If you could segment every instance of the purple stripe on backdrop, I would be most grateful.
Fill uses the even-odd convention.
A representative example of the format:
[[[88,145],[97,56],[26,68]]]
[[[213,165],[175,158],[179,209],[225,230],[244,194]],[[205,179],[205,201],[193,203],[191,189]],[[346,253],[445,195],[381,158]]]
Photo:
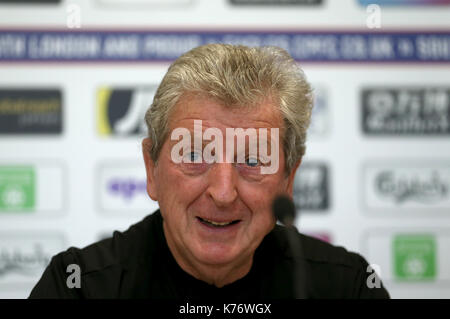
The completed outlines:
[[[209,43],[222,43],[243,44],[251,46],[276,45],[285,48],[298,61],[309,62],[412,63],[450,63],[450,31],[444,31],[326,31],[306,31],[302,30],[276,31],[204,31],[200,30],[182,31],[138,30],[91,30],[79,31],[63,30],[0,30],[0,62],[12,63],[17,62],[165,62],[173,60],[193,47]]]

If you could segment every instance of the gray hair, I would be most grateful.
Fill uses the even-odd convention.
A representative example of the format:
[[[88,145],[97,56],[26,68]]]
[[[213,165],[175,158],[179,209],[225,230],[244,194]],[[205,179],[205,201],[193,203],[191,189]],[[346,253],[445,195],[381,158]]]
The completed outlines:
[[[303,72],[292,57],[283,49],[271,46],[265,47],[248,47],[240,45],[216,44],[209,44],[192,49],[178,58],[169,68],[156,92],[151,107],[147,110],[145,118],[148,129],[148,136],[151,141],[150,155],[156,163],[163,144],[168,134],[170,113],[181,96],[185,93],[197,93],[204,94],[219,101],[225,106],[234,107],[256,105],[266,98],[271,97],[273,102],[279,107],[284,122],[283,147],[286,159],[286,169],[288,173],[302,157],[305,152],[306,133],[309,126],[313,101],[312,90]]]

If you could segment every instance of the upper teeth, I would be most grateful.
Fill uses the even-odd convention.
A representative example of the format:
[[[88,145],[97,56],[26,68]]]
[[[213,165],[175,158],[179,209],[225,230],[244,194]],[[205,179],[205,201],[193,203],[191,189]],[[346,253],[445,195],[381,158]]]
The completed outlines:
[[[219,226],[224,226],[229,224],[233,222],[215,222],[210,220],[204,219],[203,220],[214,225]]]

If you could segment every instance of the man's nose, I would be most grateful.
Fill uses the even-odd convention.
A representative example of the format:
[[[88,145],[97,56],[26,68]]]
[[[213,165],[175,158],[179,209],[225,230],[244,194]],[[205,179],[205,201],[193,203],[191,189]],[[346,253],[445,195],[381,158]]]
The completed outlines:
[[[207,191],[207,195],[211,197],[217,206],[218,207],[226,207],[232,204],[236,199],[238,194],[236,187],[237,177],[237,173],[232,163],[215,163],[209,172],[209,185]]]

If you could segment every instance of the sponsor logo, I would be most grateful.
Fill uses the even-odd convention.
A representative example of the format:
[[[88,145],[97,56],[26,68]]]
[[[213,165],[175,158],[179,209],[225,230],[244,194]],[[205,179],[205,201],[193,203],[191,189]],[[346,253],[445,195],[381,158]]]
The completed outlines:
[[[409,175],[396,174],[396,172],[392,170],[380,171],[375,181],[377,191],[381,196],[391,198],[397,203],[401,203],[409,200],[414,201],[418,201],[424,203],[436,202],[446,198],[449,192],[448,186],[448,181],[442,180],[438,171],[431,170],[428,175]]]
[[[156,86],[150,87],[142,87],[133,89],[129,88],[118,89],[114,88],[102,88],[98,89],[97,94],[98,126],[98,132],[102,135],[115,135],[119,136],[136,135],[145,135],[147,130],[145,120],[145,113],[152,103],[154,94],[156,90]]]
[[[326,91],[324,87],[320,86],[314,86],[314,106],[312,110],[311,122],[310,126],[308,130],[308,136],[315,137],[322,136],[326,134],[329,126],[329,114],[328,99]]]
[[[450,0],[358,0],[361,5],[366,6],[373,4],[381,5],[386,6],[427,6],[446,5],[450,5]]]
[[[27,252],[14,251],[14,252],[3,250],[0,251],[0,277],[12,272],[27,276],[37,274],[37,270],[45,268],[49,263],[51,256],[44,253],[43,247],[39,244],[35,244],[31,249],[31,251]]]
[[[63,237],[59,235],[37,234],[33,235],[25,234],[0,233],[0,284],[35,283],[39,278],[49,263],[52,256],[64,249],[64,242]]]
[[[57,164],[50,164],[38,162],[34,163],[27,163],[11,165],[10,163],[0,163],[0,213],[25,212],[32,212],[36,214],[59,212],[63,211],[63,199],[66,188],[63,181],[64,175],[63,168]]]
[[[101,166],[99,170],[99,189],[100,193],[99,200],[100,207],[103,211],[115,213],[132,214],[147,214],[152,212],[158,208],[158,204],[149,197],[146,190],[146,176],[144,163],[133,161],[123,162],[109,163]]]
[[[30,211],[34,209],[35,205],[35,188],[36,190],[35,172],[33,168],[24,166],[23,167],[17,166],[0,166],[0,212],[5,211]]]
[[[295,177],[293,195],[293,199],[297,209],[302,210],[320,211],[329,209],[330,205],[329,180],[329,175],[327,165],[320,163],[315,163],[309,162],[301,165],[298,170]]]
[[[0,89],[0,134],[60,134],[62,131],[62,93],[58,90],[36,89],[7,89],[9,90]]]
[[[434,280],[437,274],[436,247],[435,237],[431,235],[398,235],[394,237],[392,245],[394,268],[394,277],[398,280]]]
[[[364,133],[370,135],[445,135],[450,134],[450,89],[436,88],[419,89],[399,88],[394,88],[384,89],[381,88],[377,89],[364,89],[362,92],[362,125]]]
[[[236,5],[321,5],[323,2],[323,0],[229,0],[230,3]]]
[[[109,192],[112,196],[116,196],[121,197],[128,201],[133,199],[133,197],[142,195],[146,195],[146,181],[145,177],[138,179],[131,177],[126,178],[117,176],[112,178],[108,183]]]
[[[367,204],[371,208],[377,208],[382,209],[393,208],[397,211],[402,209],[421,208],[429,210],[433,208],[445,208],[447,211],[450,206],[450,166],[440,163],[419,164],[410,163],[385,165],[379,164],[373,164],[366,167],[365,172],[366,183],[365,188]]]
[[[404,294],[395,296],[398,298],[410,298],[417,294],[411,294],[409,290],[414,283],[421,284],[429,284],[421,288],[429,288],[430,297],[435,298],[439,298],[443,292],[439,289],[433,293],[433,288],[439,287],[444,288],[447,292],[450,285],[450,259],[445,256],[450,244],[450,232],[446,229],[430,229],[422,227],[412,229],[408,227],[408,229],[390,228],[380,228],[374,229],[366,233],[363,237],[362,255],[369,261],[378,265],[382,271],[383,281],[389,289],[393,290],[400,289],[395,293],[399,295],[401,290]]]

